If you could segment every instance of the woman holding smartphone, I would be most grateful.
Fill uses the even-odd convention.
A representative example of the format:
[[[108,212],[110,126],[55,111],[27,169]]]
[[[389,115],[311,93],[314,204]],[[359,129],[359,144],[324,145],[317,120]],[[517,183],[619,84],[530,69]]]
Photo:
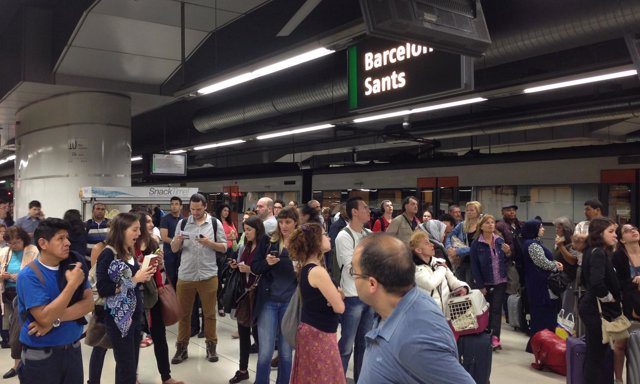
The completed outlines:
[[[141,337],[141,317],[144,309],[142,295],[139,285],[150,280],[153,276],[156,270],[155,266],[151,266],[143,271],[134,256],[134,246],[136,241],[141,234],[139,217],[130,213],[120,213],[112,221],[105,248],[99,256],[96,266],[96,285],[99,296],[105,298],[105,327],[112,344],[116,367],[115,384],[135,384]]]
[[[245,237],[245,244],[239,248],[239,259],[230,261],[230,267],[238,270],[243,274],[244,288],[247,293],[244,299],[238,305],[238,311],[242,305],[244,310],[249,310],[249,316],[238,316],[237,318],[240,348],[240,354],[239,369],[234,376],[229,381],[230,384],[234,384],[249,379],[248,365],[251,343],[250,336],[253,323],[252,309],[255,296],[252,290],[257,279],[257,275],[251,272],[251,267],[257,251],[259,243],[264,243],[265,231],[262,220],[258,216],[253,216],[244,221],[243,226]],[[252,320],[248,323],[244,322],[247,317]]]
[[[257,288],[257,296],[253,317],[257,320],[259,340],[258,362],[256,372],[256,384],[266,384],[270,382],[271,361],[277,339],[279,356],[278,365],[277,384],[288,384],[290,379],[292,359],[292,347],[285,340],[281,333],[281,322],[297,284],[295,271],[287,249],[289,245],[290,236],[297,227],[299,219],[297,209],[292,207],[287,207],[282,209],[278,215],[278,227],[270,239],[266,238],[258,247],[251,266],[251,272],[257,275],[262,275]]]
[[[153,340],[154,353],[158,368],[163,384],[183,384],[183,381],[178,381],[172,378],[170,372],[168,344],[166,338],[166,330],[162,315],[162,302],[158,299],[154,306],[147,311],[145,311],[146,327],[150,334],[149,338]],[[142,264],[146,256],[152,255],[156,255],[155,261],[151,262],[150,266],[156,268],[153,277],[157,288],[163,286],[163,280],[161,271],[164,267],[163,258],[163,254],[156,239],[152,236],[153,220],[151,216],[145,212],[139,212],[138,217],[141,228],[146,228],[136,240],[134,248],[137,261]]]

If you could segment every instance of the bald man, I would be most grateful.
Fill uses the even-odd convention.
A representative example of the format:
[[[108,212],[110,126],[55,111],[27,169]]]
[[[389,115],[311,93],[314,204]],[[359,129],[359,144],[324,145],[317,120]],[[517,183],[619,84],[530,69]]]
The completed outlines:
[[[376,233],[360,241],[354,252],[350,273],[354,278],[359,298],[374,309],[378,316],[371,331],[366,334],[366,348],[359,381],[363,383],[398,383],[409,384],[428,383],[475,384],[474,380],[464,369],[458,359],[458,353],[453,334],[446,321],[440,308],[426,293],[415,286],[415,268],[409,248],[400,240],[386,233]]]

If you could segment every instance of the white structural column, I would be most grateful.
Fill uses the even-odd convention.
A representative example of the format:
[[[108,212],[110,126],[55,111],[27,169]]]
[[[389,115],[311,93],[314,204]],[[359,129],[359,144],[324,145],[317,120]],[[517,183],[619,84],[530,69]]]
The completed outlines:
[[[131,101],[128,95],[91,91],[62,94],[33,103],[19,110],[17,114],[15,176],[15,218],[26,216],[30,200],[39,200],[47,217],[62,217],[67,209],[82,209],[79,197],[80,186],[131,186]]]

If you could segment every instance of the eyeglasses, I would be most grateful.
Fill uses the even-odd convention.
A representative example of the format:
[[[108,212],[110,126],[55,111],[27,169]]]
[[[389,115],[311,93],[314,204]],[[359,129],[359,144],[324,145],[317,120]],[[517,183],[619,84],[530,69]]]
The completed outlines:
[[[349,270],[349,273],[351,277],[358,278],[366,279],[366,278],[370,277],[369,275],[361,274],[354,273],[353,266],[351,266]]]
[[[625,226],[622,231],[622,233],[634,232],[634,231],[638,232],[639,231],[637,227],[631,226]]]

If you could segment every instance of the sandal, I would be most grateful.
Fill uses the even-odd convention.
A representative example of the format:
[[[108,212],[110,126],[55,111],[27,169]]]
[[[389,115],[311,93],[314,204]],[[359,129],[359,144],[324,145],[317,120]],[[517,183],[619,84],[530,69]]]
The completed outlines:
[[[145,339],[144,337],[140,343],[140,348],[145,348],[150,346],[153,345],[153,340],[151,336],[146,336]]]

